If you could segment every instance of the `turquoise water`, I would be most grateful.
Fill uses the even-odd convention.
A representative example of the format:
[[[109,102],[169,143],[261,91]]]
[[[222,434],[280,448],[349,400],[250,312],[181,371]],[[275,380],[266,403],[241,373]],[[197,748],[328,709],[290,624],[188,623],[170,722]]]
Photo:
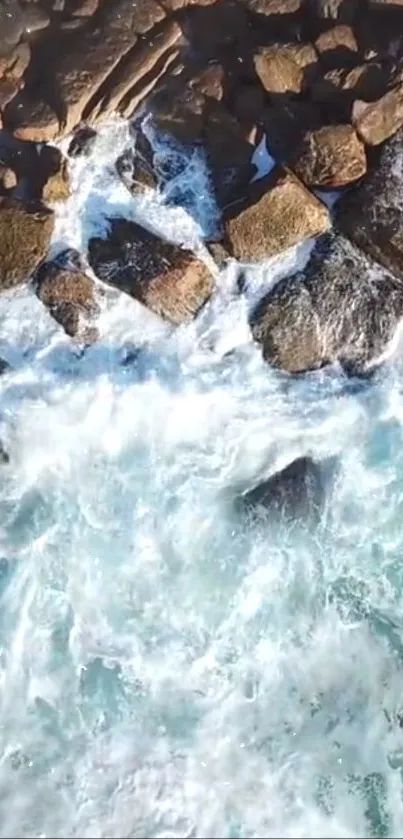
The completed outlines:
[[[402,836],[403,701],[402,570],[403,445],[402,357],[398,344],[390,361],[371,382],[347,381],[337,369],[292,381],[266,366],[250,337],[246,316],[252,301],[306,252],[302,249],[247,274],[246,294],[238,296],[234,266],[217,278],[217,293],[196,322],[173,331],[132,301],[110,292],[103,299],[99,342],[81,356],[27,288],[0,299],[0,352],[13,366],[1,380],[0,432],[11,458],[0,483],[0,836],[117,837]],[[80,243],[112,207],[165,228],[173,239],[200,245],[201,225],[212,215],[200,161],[191,161],[186,177],[195,197],[194,219],[151,198],[133,204],[107,169],[118,140],[110,128],[91,160],[72,173],[77,180],[74,197],[60,215],[54,245]],[[335,458],[337,466],[317,528],[240,522],[230,503],[240,487],[248,487],[301,454]],[[124,128],[113,129],[124,143]]]

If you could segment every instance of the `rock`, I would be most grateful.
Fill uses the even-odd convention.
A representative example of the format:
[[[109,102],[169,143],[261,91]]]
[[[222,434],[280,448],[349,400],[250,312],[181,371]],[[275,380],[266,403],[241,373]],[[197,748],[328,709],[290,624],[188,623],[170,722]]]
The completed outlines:
[[[319,464],[309,457],[300,457],[280,471],[275,473],[251,490],[238,497],[236,507],[239,512],[257,515],[277,514],[288,519],[306,518],[311,516],[318,517],[324,498],[324,491],[322,471]]]
[[[67,160],[61,154],[59,159],[57,169],[50,174],[43,188],[43,192],[42,196],[45,203],[50,204],[61,201],[66,201],[70,196],[70,188],[68,166]]]
[[[264,110],[262,114],[262,122],[266,134],[267,144],[270,153],[278,162],[287,162],[298,147],[307,131],[320,128],[323,123],[319,107],[309,102],[290,100],[280,104],[274,104]]]
[[[269,47],[263,48],[254,57],[254,64],[256,72],[265,90],[271,94],[283,94],[287,93],[300,94],[306,86],[309,78],[312,77],[317,61],[317,53],[311,44],[276,44]]]
[[[338,205],[337,223],[342,232],[367,254],[398,276],[403,280],[403,209],[401,199],[403,191],[403,132],[401,131],[383,146],[377,168],[369,174],[360,187],[345,196]]]
[[[4,124],[14,135],[17,139],[39,143],[52,141],[58,137],[60,133],[60,128],[59,119],[51,108],[43,101],[34,99],[24,91],[20,91],[7,106],[3,113]]]
[[[11,368],[10,364],[4,359],[0,357],[0,375],[3,375],[8,372]]]
[[[380,63],[373,62],[360,65],[351,69],[339,68],[328,71],[322,78],[317,80],[312,88],[311,94],[313,101],[323,104],[331,111],[337,107],[349,120],[351,114],[353,102],[357,99],[363,99],[367,101],[374,101],[383,96],[387,89],[388,79]]]
[[[157,66],[157,72],[153,80],[155,84],[160,75],[158,71],[160,62],[166,54],[170,52],[181,36],[181,29],[177,22],[172,21],[166,23],[158,33],[138,43],[127,58],[114,72],[113,81],[104,95],[99,97],[96,105],[87,115],[89,119],[103,117],[120,110],[121,105],[133,90],[132,103],[135,96],[137,103],[150,91],[149,83],[150,75]],[[138,90],[140,86],[140,97]],[[175,51],[175,56],[179,53]],[[145,88],[144,94],[142,88]]]
[[[4,190],[10,190],[14,188],[17,184],[18,180],[16,174],[13,169],[9,167],[0,165],[0,182]]]
[[[315,46],[320,56],[323,63],[330,68],[357,63],[358,53],[358,44],[352,28],[346,25],[341,24],[333,27],[327,30],[320,35],[315,42]]]
[[[225,72],[222,65],[214,62],[191,79],[191,87],[203,96],[214,99],[218,101],[222,101],[224,94]]]
[[[242,128],[238,121],[230,114],[222,104],[213,102],[205,113],[205,122],[203,134],[203,140],[217,202],[222,209],[244,195],[248,184],[257,171],[251,160],[255,147],[244,138]]]
[[[110,232],[106,239],[92,238],[89,243],[89,259],[96,276],[130,295],[162,317],[176,324],[194,316],[211,295],[213,288],[213,279],[205,265],[189,251],[163,241],[152,233],[135,223],[122,219],[111,219]]]
[[[225,221],[225,244],[231,256],[244,262],[259,262],[283,251],[290,247],[327,230],[331,224],[327,208],[291,173],[279,167],[275,168],[267,177],[251,185],[248,205],[233,209],[234,215]]]
[[[78,127],[69,145],[68,152],[67,151],[68,156],[74,159],[80,156],[88,156],[93,149],[97,137],[97,133],[94,129],[87,125],[83,125]]]
[[[387,9],[400,8],[403,6],[403,0],[369,0],[371,6],[375,8],[383,9]]]
[[[29,35],[33,33],[47,28],[50,23],[50,16],[42,6],[36,3],[29,2],[24,4],[23,13],[23,18],[24,32]]]
[[[264,92],[260,86],[246,83],[236,87],[233,98],[232,110],[237,119],[245,123],[253,123],[261,120],[265,105],[265,96]]]
[[[137,156],[132,149],[128,149],[120,155],[116,162],[116,168],[120,178],[125,185],[133,195],[141,194],[150,189],[156,189],[158,185],[158,179],[155,172],[141,157]]]
[[[23,76],[29,65],[31,54],[31,50],[29,44],[25,43],[18,43],[7,56],[0,57],[0,77],[3,79],[10,79],[14,81],[19,81]]]
[[[78,0],[74,7],[73,14],[76,17],[89,17],[95,14],[98,8],[99,4],[99,0]]]
[[[397,132],[403,125],[403,84],[400,85],[387,93],[380,99],[374,102],[369,103],[358,100],[354,103],[352,114],[352,120],[358,134],[367,145],[374,146],[378,145],[383,142]]]
[[[24,31],[24,15],[22,7],[17,0],[2,0],[0,7],[0,56],[4,56],[10,53],[13,48],[17,45],[21,38]]]
[[[332,234],[319,240],[305,270],[277,283],[256,308],[251,319],[253,337],[262,344],[264,358],[276,367],[293,374],[315,370],[338,361],[348,373],[363,374],[379,362],[389,343],[403,314],[403,284],[382,268],[376,265],[346,239]]]
[[[247,0],[247,5],[250,10],[256,13],[269,16],[272,15],[292,15],[299,11],[303,7],[304,0]]]
[[[3,197],[0,201],[0,289],[4,290],[28,280],[47,252],[54,226],[54,218],[53,214],[42,209],[34,209],[19,202],[13,202]]]
[[[203,139],[203,134],[205,115],[206,99],[201,93],[184,85],[182,79],[173,78],[160,90],[152,97],[149,103],[155,126],[160,132],[170,134],[177,140],[185,144],[201,143]]]
[[[48,262],[41,265],[35,277],[35,290],[38,297],[47,308],[54,319],[63,326],[66,333],[72,337],[84,337],[89,334],[88,329],[90,323],[99,312],[99,307],[95,298],[95,288],[93,280],[80,271],[75,271],[62,267],[56,262]]]
[[[311,0],[311,6],[312,10],[316,16],[322,19],[336,20],[342,23],[352,24],[362,4],[362,0]]]
[[[365,149],[364,145],[358,138],[352,126],[348,125],[333,125],[323,127],[316,131],[311,131],[306,134],[291,166],[295,172],[307,186],[313,187],[338,188],[358,180],[365,174],[367,166]]]

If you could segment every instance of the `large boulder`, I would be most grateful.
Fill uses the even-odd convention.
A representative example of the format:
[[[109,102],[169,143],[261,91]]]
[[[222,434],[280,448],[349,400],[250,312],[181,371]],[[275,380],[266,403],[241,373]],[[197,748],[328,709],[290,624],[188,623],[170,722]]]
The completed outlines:
[[[398,131],[403,125],[403,83],[391,90],[378,100],[373,102],[365,102],[358,99],[354,104],[352,115],[352,120],[358,134],[367,145],[376,146],[382,143]]]
[[[339,362],[348,373],[363,375],[380,361],[392,338],[403,313],[403,284],[389,273],[372,262],[345,238],[331,234],[319,241],[305,271],[279,282],[263,299],[252,314],[251,321],[253,336],[262,346],[265,359],[275,366],[290,373],[301,373],[318,369],[328,364]]]
[[[263,48],[254,56],[254,64],[256,72],[265,90],[270,94],[298,94],[303,91],[307,83],[314,74],[318,58],[314,47],[310,44],[296,43],[292,44],[277,44]]]
[[[323,127],[316,131],[311,131],[306,134],[292,164],[292,168],[305,184],[311,187],[338,188],[360,179],[366,172],[367,164],[364,144],[359,140],[353,126],[341,124]]]
[[[48,249],[54,226],[54,215],[49,211],[33,206],[25,206],[23,203],[2,198],[0,202],[0,290],[8,289],[27,280],[33,273],[40,262],[44,257]]]
[[[243,262],[258,262],[279,253],[292,246],[326,231],[330,226],[330,218],[327,208],[291,173],[286,171],[280,167],[276,167],[268,176],[250,185],[248,204],[242,203],[231,209],[232,215],[226,219],[224,241],[229,255]]]
[[[73,270],[70,266],[66,267],[58,262],[46,262],[40,266],[35,277],[35,288],[37,296],[48,309],[53,318],[62,325],[65,331],[69,336],[78,338],[88,342],[96,337],[96,330],[91,324],[94,317],[100,310],[95,298],[95,288],[94,281],[78,269]]]
[[[403,185],[403,130],[397,135],[386,143],[383,147],[376,167],[356,190],[352,191],[342,198],[338,206],[337,224],[341,231],[370,256],[403,280],[403,207],[402,203]]]
[[[94,238],[89,241],[89,260],[96,276],[105,282],[127,293],[162,317],[177,324],[195,315],[213,292],[213,278],[204,264],[190,251],[166,242],[134,222],[116,218],[111,220],[109,234],[105,239]]]
[[[252,489],[239,496],[236,500],[236,507],[239,512],[255,517],[279,517],[293,520],[301,518],[305,519],[309,517],[318,518],[324,499],[324,484],[322,472],[319,464],[309,457],[305,456],[293,461],[280,471],[275,473]]]

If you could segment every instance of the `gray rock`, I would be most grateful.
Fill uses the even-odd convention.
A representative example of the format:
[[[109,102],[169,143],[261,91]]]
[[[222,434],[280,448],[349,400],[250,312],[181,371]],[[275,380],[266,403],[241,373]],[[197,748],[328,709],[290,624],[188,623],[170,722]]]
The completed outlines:
[[[267,516],[280,516],[289,519],[294,519],[312,517],[317,519],[324,499],[324,488],[323,477],[320,465],[309,457],[301,457],[291,463],[279,472],[273,474],[266,480],[237,498],[235,506],[239,513],[260,517]]]

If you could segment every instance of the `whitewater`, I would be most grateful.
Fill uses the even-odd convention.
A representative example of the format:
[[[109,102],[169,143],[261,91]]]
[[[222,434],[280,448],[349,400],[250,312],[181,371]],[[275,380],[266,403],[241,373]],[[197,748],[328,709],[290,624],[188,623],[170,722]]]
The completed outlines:
[[[72,197],[58,209],[52,253],[71,246],[83,251],[89,236],[106,232],[108,216],[124,215],[197,252],[215,272],[216,293],[193,322],[173,328],[130,298],[99,283],[99,340],[84,351],[64,334],[28,286],[0,296],[0,354],[11,366],[1,378],[0,436],[11,460],[1,466],[0,499],[0,835],[4,837],[328,837],[401,836],[403,832],[403,426],[402,347],[398,338],[388,363],[370,380],[347,379],[337,367],[293,379],[269,367],[252,339],[247,319],[251,308],[273,283],[307,261],[311,242],[253,269],[232,264],[219,273],[202,241],[218,221],[204,164],[198,152],[189,153],[166,193],[133,198],[114,172],[114,161],[130,141],[128,125],[117,122],[103,127],[92,154],[71,163]],[[232,499],[301,455],[335,459],[337,468],[319,525],[240,520]]]

